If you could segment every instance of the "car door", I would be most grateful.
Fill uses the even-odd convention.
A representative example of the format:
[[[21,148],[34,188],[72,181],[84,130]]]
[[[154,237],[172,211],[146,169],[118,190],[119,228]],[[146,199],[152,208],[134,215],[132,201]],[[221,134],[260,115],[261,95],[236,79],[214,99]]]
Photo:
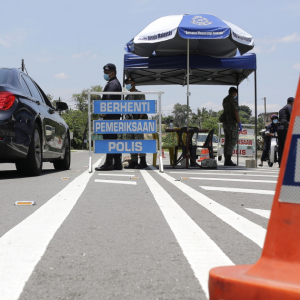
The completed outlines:
[[[43,158],[50,159],[55,157],[56,150],[55,145],[55,135],[52,133],[57,131],[58,127],[54,119],[55,111],[54,109],[47,106],[36,86],[32,80],[26,75],[22,74],[21,76],[27,85],[34,99],[40,102],[39,108],[40,110],[43,127],[42,129],[43,135]]]
[[[55,156],[60,156],[64,153],[64,149],[63,145],[65,144],[65,140],[67,137],[67,129],[64,122],[62,118],[56,110],[55,112],[52,116],[52,117],[56,124],[54,131],[52,131],[53,137],[53,148],[54,148],[57,155]],[[49,100],[42,90],[41,90],[39,86],[37,86],[38,89],[46,104],[47,105],[52,108],[52,106]]]

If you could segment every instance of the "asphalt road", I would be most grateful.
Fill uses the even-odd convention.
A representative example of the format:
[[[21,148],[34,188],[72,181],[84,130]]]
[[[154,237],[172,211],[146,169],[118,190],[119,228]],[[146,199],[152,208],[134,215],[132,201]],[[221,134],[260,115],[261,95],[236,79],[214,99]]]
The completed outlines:
[[[12,164],[0,164],[0,191],[1,195],[0,226],[0,300],[34,299],[208,299],[208,271],[214,266],[255,263],[260,256],[263,245],[279,169],[275,166],[271,168],[248,169],[244,167],[226,168],[220,164],[218,170],[199,170],[166,169],[163,174],[153,167],[141,170],[87,173],[88,152],[80,151],[72,154],[72,165],[69,171],[55,171],[51,163],[46,163],[41,177],[19,178]],[[15,201],[34,199],[36,206],[14,206]],[[93,154],[93,164],[104,163],[104,156]],[[163,162],[168,165],[168,153]],[[151,161],[149,154],[146,160]]]

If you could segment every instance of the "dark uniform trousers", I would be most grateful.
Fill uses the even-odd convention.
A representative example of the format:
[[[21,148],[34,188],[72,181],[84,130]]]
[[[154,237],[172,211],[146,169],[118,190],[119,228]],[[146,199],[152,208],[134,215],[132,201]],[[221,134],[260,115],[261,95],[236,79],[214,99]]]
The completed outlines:
[[[284,125],[280,125],[278,128],[278,133],[277,131],[278,137],[278,153],[279,165],[281,164],[281,160],[283,153],[285,142],[287,134],[287,129]]]
[[[108,154],[106,155],[108,160],[113,160],[117,161],[122,159],[121,158],[122,154]],[[118,136],[117,134],[104,134],[103,136],[103,140],[117,140]]]

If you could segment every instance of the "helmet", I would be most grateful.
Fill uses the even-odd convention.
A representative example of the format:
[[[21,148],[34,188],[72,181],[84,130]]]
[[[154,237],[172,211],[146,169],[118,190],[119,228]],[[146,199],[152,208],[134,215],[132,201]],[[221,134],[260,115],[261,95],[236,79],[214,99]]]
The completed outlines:
[[[274,115],[271,115],[270,119],[272,120],[276,118],[278,119],[278,115],[276,114],[272,114]]]

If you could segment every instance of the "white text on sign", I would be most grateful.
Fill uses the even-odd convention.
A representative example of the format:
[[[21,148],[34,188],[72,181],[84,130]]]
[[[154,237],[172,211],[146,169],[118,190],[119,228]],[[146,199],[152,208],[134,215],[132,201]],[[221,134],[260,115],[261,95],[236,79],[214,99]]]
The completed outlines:
[[[93,112],[96,114],[141,114],[156,113],[156,100],[101,100],[97,100],[93,101]]]
[[[94,133],[98,134],[123,133],[156,133],[156,120],[108,120],[104,121],[100,120],[95,120],[94,123]]]
[[[155,140],[96,140],[95,143],[95,153],[156,153],[157,151],[157,141]]]

